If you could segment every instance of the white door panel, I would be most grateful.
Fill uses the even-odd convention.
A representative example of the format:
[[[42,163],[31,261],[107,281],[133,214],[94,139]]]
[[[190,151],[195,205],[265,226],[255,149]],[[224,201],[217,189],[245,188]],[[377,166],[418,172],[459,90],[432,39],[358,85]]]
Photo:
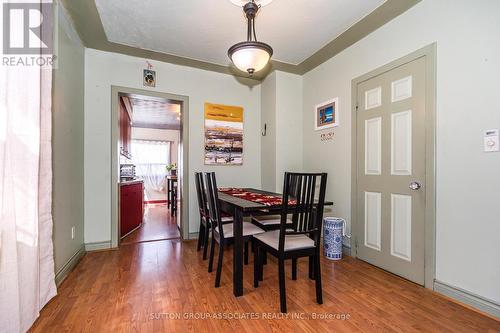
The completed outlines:
[[[415,182],[425,187],[425,58],[420,58],[357,84],[357,103],[363,107],[357,109],[356,120],[356,145],[357,153],[356,170],[357,184],[356,213],[359,222],[357,227],[356,252],[359,258],[420,284],[424,284],[424,253],[425,192],[414,185],[410,190],[409,185]]]

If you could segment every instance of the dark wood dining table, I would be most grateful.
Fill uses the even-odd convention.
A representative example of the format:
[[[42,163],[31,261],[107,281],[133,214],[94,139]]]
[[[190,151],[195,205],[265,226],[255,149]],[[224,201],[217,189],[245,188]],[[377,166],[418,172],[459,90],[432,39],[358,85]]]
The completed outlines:
[[[243,217],[281,214],[282,205],[269,206],[259,203],[250,201],[218,191],[218,195],[222,211],[227,213],[233,215],[233,232],[234,236],[233,255],[233,292],[236,297],[243,295]],[[282,196],[281,194],[250,188],[244,188],[243,190],[250,192],[254,192],[267,195]],[[329,206],[333,205],[333,202],[325,202],[325,206]]]
[[[177,175],[168,175],[167,177],[166,175],[167,181],[167,202],[170,210],[172,210],[174,209],[174,205],[178,203],[174,202],[173,195],[173,189],[178,180],[178,179]]]

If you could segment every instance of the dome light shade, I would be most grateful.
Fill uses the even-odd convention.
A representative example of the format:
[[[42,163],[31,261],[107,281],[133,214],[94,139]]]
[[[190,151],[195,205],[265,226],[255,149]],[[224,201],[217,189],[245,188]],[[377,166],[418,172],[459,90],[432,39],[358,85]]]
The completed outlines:
[[[272,47],[265,43],[257,41],[255,30],[255,17],[260,7],[254,0],[252,0],[244,5],[243,9],[247,18],[248,29],[247,32],[247,41],[238,43],[229,48],[228,55],[235,67],[242,71],[248,72],[251,76],[255,73],[265,68],[273,53]]]
[[[264,43],[258,42],[242,42],[235,45],[229,49],[228,53],[230,58],[234,64],[238,69],[242,71],[247,72],[251,75],[255,72],[257,72],[265,68],[271,57],[273,52],[272,48],[268,45]]]

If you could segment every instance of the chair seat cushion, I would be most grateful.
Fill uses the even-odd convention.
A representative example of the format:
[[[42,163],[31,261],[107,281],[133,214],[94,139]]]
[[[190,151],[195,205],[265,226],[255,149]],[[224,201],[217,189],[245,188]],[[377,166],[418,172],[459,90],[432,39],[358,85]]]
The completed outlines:
[[[269,225],[279,225],[281,221],[281,217],[279,216],[253,216],[252,219],[256,222],[266,226]],[[287,219],[287,224],[291,224],[294,222],[290,219]]]
[[[314,241],[306,235],[298,234],[300,235],[285,235],[285,245],[284,247],[285,251],[295,250],[309,248],[314,248]],[[278,250],[279,244],[279,238],[280,230],[275,230],[255,235],[255,238],[268,245]]]
[[[223,223],[232,222],[233,220],[233,216],[227,215],[221,215],[221,220]],[[205,214],[201,214],[201,218],[205,220],[203,221],[207,221],[210,222],[210,220]]]
[[[224,224],[224,222],[229,222],[233,221],[233,217],[231,216],[223,216],[222,215],[221,220]]]
[[[249,222],[243,222],[243,236],[255,235],[260,233],[264,233],[265,231]],[[224,238],[230,238],[234,237],[234,235],[233,231],[234,225],[232,224],[227,224],[223,226],[224,236]],[[219,232],[218,227],[216,227],[214,231]]]

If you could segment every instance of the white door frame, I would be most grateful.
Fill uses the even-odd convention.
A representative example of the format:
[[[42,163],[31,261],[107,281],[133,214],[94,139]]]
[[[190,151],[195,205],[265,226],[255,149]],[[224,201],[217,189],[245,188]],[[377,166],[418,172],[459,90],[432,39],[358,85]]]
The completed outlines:
[[[358,92],[357,88],[360,83],[370,79],[393,69],[425,56],[425,61],[426,71],[425,75],[426,85],[426,127],[425,131],[426,143],[426,174],[425,191],[426,197],[425,204],[426,208],[425,217],[425,254],[424,258],[425,280],[425,288],[433,289],[435,277],[435,235],[436,231],[435,227],[436,221],[436,166],[435,162],[436,144],[436,52],[436,42],[359,77],[352,80],[352,101],[351,120],[352,124],[351,157],[351,223],[352,237],[354,244],[351,244],[351,255],[357,258],[357,241],[358,237],[357,232],[360,221],[357,215],[357,111],[358,108],[357,101]]]
[[[181,239],[189,239],[189,233],[188,216],[189,212],[189,166],[188,162],[189,146],[189,100],[188,96],[179,95],[147,90],[116,86],[111,86],[111,187],[111,248],[119,247],[120,237],[119,194],[119,137],[119,115],[118,111],[119,93],[144,95],[145,96],[157,97],[181,102],[181,126],[180,143],[182,146],[182,166],[180,171],[182,175],[180,186],[181,207],[181,216],[180,231]]]

